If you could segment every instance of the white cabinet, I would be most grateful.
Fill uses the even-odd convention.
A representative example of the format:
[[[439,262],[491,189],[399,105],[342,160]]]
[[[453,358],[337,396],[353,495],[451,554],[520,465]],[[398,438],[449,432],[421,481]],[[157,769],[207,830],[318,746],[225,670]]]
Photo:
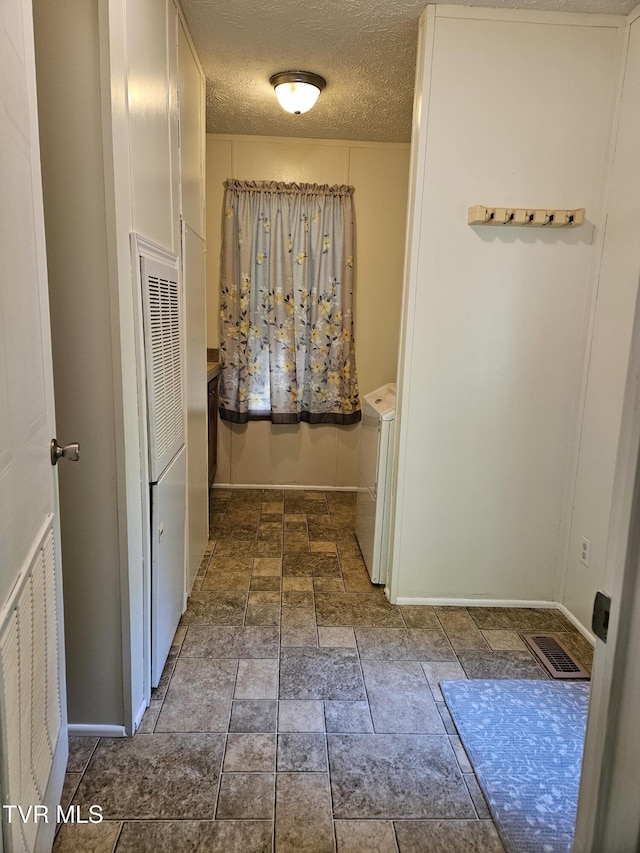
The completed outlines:
[[[184,446],[158,480],[151,485],[151,527],[152,531],[151,614],[152,686],[157,688],[183,608],[184,583],[186,453]]]

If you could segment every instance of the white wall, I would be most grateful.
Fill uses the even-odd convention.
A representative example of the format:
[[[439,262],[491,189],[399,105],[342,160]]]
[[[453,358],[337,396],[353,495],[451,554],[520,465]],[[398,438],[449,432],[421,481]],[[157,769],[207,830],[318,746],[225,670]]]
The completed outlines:
[[[584,625],[590,624],[594,596],[598,589],[609,590],[605,574],[605,560],[614,475],[626,374],[640,271],[640,252],[637,227],[640,222],[640,160],[638,154],[640,142],[640,23],[637,19],[631,26],[615,149],[615,157],[607,203],[607,223],[588,358],[588,371],[580,433],[579,456],[573,501],[573,510],[563,602]],[[588,568],[580,560],[580,543],[583,535],[591,540],[591,560]]]
[[[207,247],[208,346],[219,346],[218,317],[223,185],[225,178],[347,184],[355,186],[356,247],[354,301],[354,321],[357,371],[361,395],[396,379],[408,175],[409,145],[215,135],[207,135]],[[299,484],[315,486],[356,486],[360,425],[346,427],[313,425],[274,426],[267,422],[254,422],[241,426],[220,422],[216,483],[249,484]]]
[[[411,223],[411,245],[405,291],[399,405],[400,421],[392,596],[402,598],[502,599],[543,601],[553,600],[566,494],[570,481],[586,329],[603,222],[602,196],[618,74],[621,19],[439,6],[428,8],[424,37],[419,131],[412,169],[417,183]],[[471,227],[466,224],[467,207],[478,203],[501,206],[586,208],[588,224],[574,230]]]

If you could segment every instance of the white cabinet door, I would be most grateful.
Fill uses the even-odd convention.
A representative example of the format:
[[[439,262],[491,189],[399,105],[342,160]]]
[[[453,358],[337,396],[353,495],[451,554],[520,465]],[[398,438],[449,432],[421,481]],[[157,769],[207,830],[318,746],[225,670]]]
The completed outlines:
[[[50,850],[67,757],[66,710],[64,675],[57,480],[50,458],[50,441],[55,435],[53,387],[36,98],[32,11],[31,0],[1,0],[0,11],[0,251],[2,274],[0,281],[0,694],[2,803],[17,805],[44,804],[53,812],[54,820],[22,823],[14,811],[3,809],[4,843],[10,851]]]
[[[157,483],[151,484],[152,504],[152,522],[151,625],[152,687],[157,687],[183,610],[185,581],[185,501],[186,479],[186,452],[184,446],[160,477]]]

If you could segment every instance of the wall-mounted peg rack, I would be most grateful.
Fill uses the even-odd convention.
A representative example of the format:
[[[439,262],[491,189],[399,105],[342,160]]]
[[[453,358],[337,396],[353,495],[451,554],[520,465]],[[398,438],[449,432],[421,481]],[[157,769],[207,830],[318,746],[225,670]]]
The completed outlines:
[[[468,225],[515,225],[535,227],[575,227],[584,223],[585,208],[569,210],[556,209],[547,210],[543,209],[524,209],[489,207],[481,205],[476,205],[468,208]]]

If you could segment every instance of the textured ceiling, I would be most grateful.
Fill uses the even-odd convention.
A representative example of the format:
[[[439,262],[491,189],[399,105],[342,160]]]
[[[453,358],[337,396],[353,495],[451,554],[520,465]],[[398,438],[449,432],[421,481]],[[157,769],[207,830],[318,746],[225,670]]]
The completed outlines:
[[[410,133],[418,19],[427,0],[250,0],[180,0],[183,10],[207,78],[207,132],[217,133],[402,142],[410,141]],[[282,111],[268,82],[271,75],[279,71],[302,69],[321,74],[328,82],[316,106],[308,113],[297,117]],[[467,0],[462,5],[616,14],[628,13],[638,0],[491,0],[487,2]]]

